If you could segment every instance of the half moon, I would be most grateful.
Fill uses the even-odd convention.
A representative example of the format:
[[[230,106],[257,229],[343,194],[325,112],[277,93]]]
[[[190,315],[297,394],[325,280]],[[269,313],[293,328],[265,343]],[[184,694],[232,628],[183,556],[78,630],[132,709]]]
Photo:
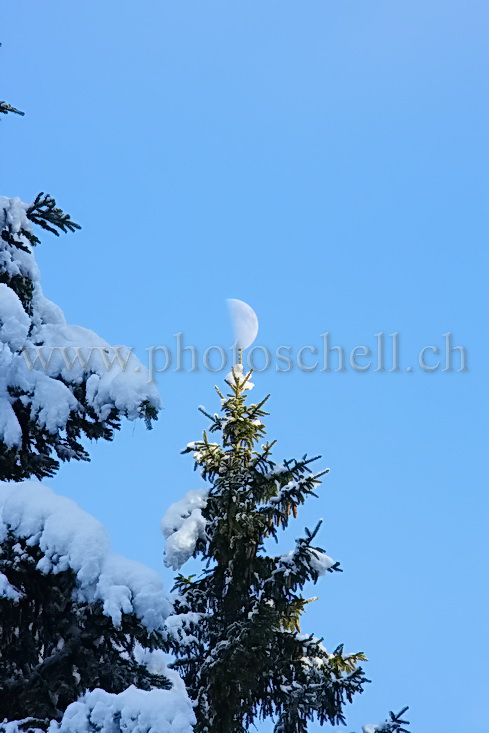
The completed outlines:
[[[233,327],[236,340],[239,348],[244,350],[250,346],[255,340],[257,336],[259,327],[258,322],[258,318],[254,310],[244,301],[237,299],[228,299],[227,301]]]

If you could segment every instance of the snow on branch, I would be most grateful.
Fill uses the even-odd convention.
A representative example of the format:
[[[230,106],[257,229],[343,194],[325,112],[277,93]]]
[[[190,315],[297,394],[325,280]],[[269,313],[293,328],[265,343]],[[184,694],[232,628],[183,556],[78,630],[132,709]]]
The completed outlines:
[[[141,564],[109,552],[109,539],[102,525],[94,518],[82,510],[70,499],[56,495],[51,489],[34,480],[21,483],[0,482],[0,542],[10,533],[32,546],[38,546],[43,555],[36,568],[44,573],[57,573],[70,569],[74,572],[76,580],[76,592],[80,601],[92,602],[99,601],[103,604],[103,611],[118,627],[123,613],[134,613],[150,631],[163,629],[165,620],[170,612],[170,605],[158,574]],[[17,590],[4,584],[0,576],[0,593],[10,598]]]
[[[121,693],[110,693],[98,688],[88,692],[79,699],[68,706],[60,722],[51,721],[47,733],[114,733],[119,730],[128,733],[192,733],[195,717],[192,704],[180,680],[171,690],[141,690],[132,685]],[[0,733],[42,733],[44,732],[25,720],[0,723]]]
[[[38,240],[31,232],[31,220],[48,230],[72,231],[77,226],[57,206],[51,197],[42,195],[30,206],[15,198],[0,198],[0,448],[10,453],[11,471],[4,476],[16,480],[34,475],[41,477],[52,474],[58,464],[49,455],[54,451],[61,460],[86,459],[87,455],[77,439],[82,433],[91,438],[110,438],[121,416],[133,420],[142,416],[150,427],[151,420],[156,418],[160,403],[158,392],[146,369],[127,346],[112,346],[94,332],[83,327],[68,324],[61,309],[43,296],[39,273],[32,247]],[[42,433],[42,440],[37,439],[37,433]],[[35,445],[41,454],[37,458]]]
[[[5,598],[16,601],[20,599],[21,593],[14,588],[10,583],[4,573],[0,572],[0,598]]]
[[[14,113],[19,115],[24,116],[24,112],[19,110],[8,103],[4,101],[0,101],[0,113],[3,114]]]
[[[161,530],[166,539],[165,556],[165,565],[177,570],[192,556],[196,548],[198,540],[205,537],[206,522],[202,515],[202,510],[206,505],[208,491],[207,489],[189,491],[182,499],[170,505],[161,522]]]
[[[373,725],[365,725],[362,729],[363,733],[409,733],[409,731],[403,726],[410,725],[409,721],[403,719],[404,714],[408,711],[409,707],[404,707],[397,715],[391,711],[387,720],[382,723]]]
[[[77,733],[85,732],[112,733],[117,730],[133,733],[149,732],[158,733],[191,733],[195,719],[191,703],[184,691],[180,689],[143,691],[132,686],[121,693],[114,694],[98,689],[88,692],[78,701],[71,704],[67,709],[60,724],[51,724],[48,733]]]
[[[74,231],[81,228],[80,225],[72,221],[70,215],[65,213],[57,206],[54,198],[48,194],[41,192],[32,204],[27,207],[26,212],[27,218],[34,223],[57,236],[59,236],[59,230],[63,232]]]

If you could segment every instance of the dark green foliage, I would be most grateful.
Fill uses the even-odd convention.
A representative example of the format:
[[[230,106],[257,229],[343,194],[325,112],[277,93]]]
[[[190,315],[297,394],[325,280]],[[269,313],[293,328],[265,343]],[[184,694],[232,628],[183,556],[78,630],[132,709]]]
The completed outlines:
[[[402,726],[411,724],[406,720],[401,719],[410,707],[405,707],[396,715],[391,711],[389,714],[390,719],[386,723],[385,731],[388,733],[410,733]]]
[[[25,395],[18,390],[11,390],[13,395],[18,397],[12,405],[22,429],[23,439],[21,448],[9,448],[0,441],[0,480],[20,481],[33,476],[40,479],[53,476],[59,468],[61,461],[79,460],[90,461],[89,454],[81,442],[83,436],[91,440],[112,440],[115,432],[120,429],[121,421],[117,410],[113,409],[104,420],[99,419],[92,407],[86,400],[86,384],[73,385],[73,393],[78,400],[82,409],[78,412],[72,412],[65,431],[50,433],[31,418],[29,407],[24,404],[22,399]],[[147,428],[151,429],[152,420],[157,420],[157,411],[148,401],[141,405],[141,415],[145,421]]]
[[[70,216],[56,206],[56,201],[50,196],[40,192],[35,200],[26,210],[27,219],[59,237],[59,231],[66,232],[82,228],[71,220]],[[0,236],[3,244],[30,254],[30,250],[23,239],[27,239],[30,245],[34,246],[40,243],[39,238],[33,234],[30,228],[22,225],[18,231],[13,227],[4,211],[3,221],[0,221]],[[8,271],[0,269],[0,281],[6,284],[14,290],[19,297],[27,313],[32,314],[32,305],[33,281],[26,275],[10,275]]]
[[[71,414],[65,431],[50,433],[31,418],[29,406],[23,403],[24,393],[17,390],[11,390],[12,397],[17,397],[12,405],[22,429],[23,439],[21,450],[17,448],[9,449],[0,441],[0,479],[18,481],[34,476],[39,479],[54,475],[59,468],[60,461],[79,460],[90,461],[88,453],[80,441],[83,435],[94,441],[100,439],[113,440],[114,432],[120,428],[120,419],[115,408],[103,421],[98,419],[96,413],[86,400],[86,384],[73,385],[73,393],[83,409],[79,412]]]
[[[80,225],[72,221],[70,215],[65,213],[57,206],[54,198],[48,194],[41,192],[36,197],[33,203],[26,208],[26,215],[28,220],[47,231],[57,236],[62,232],[66,233],[81,229]],[[39,238],[33,234],[29,228],[21,227],[18,232],[13,230],[12,226],[5,217],[2,227],[1,236],[2,240],[8,244],[26,252],[30,251],[22,241],[22,237],[26,238],[33,247],[41,242]]]
[[[9,286],[16,294],[19,298],[27,314],[31,316],[32,314],[32,308],[33,284],[32,280],[21,275],[17,275],[9,276],[7,273],[0,270],[0,283],[3,283]]]
[[[286,556],[268,555],[267,540],[277,536],[279,527],[286,527],[304,501],[314,493],[324,472],[313,473],[311,466],[315,459],[289,460],[278,466],[271,458],[272,443],[257,445],[266,432],[260,418],[265,417],[264,402],[248,405],[245,399],[247,377],[236,371],[227,398],[219,392],[223,405],[223,416],[206,414],[211,421],[210,432],[219,433],[220,441],[213,444],[205,431],[202,440],[188,448],[186,452],[192,451],[201,474],[210,484],[208,499],[202,513],[207,523],[205,537],[199,540],[194,554],[201,557],[208,567],[199,578],[178,576],[176,585],[179,595],[175,610],[180,614],[199,613],[199,623],[184,615],[186,632],[175,645],[176,667],[185,679],[190,694],[197,702],[197,733],[243,733],[251,729],[257,719],[272,716],[276,722],[275,733],[305,733],[309,721],[344,723],[344,704],[361,691],[366,680],[359,663],[365,656],[361,654],[345,654],[341,645],[331,654],[326,651],[320,639],[300,633],[299,620],[308,601],[300,592],[308,581],[317,582],[322,560],[328,560],[314,544],[317,529],[298,540],[294,551]],[[322,569],[338,570],[338,564],[329,562]]]
[[[411,724],[402,718],[409,708],[405,707],[396,715],[391,711],[389,714],[389,718],[383,723],[377,727],[377,733],[411,733],[403,726]]]
[[[150,633],[133,614],[123,614],[121,627],[115,627],[110,618],[103,614],[100,601],[92,604],[74,600],[75,580],[72,570],[44,574],[35,567],[43,555],[37,546],[32,547],[11,533],[2,543],[2,553],[0,557],[0,571],[21,595],[20,600],[0,598],[0,719],[15,720],[31,717],[37,721],[35,726],[45,729],[50,720],[60,719],[67,706],[81,696],[85,691],[100,687],[108,692],[121,692],[132,684],[142,689],[171,687],[165,677],[152,674],[135,660],[133,652],[136,641],[148,648],[161,647],[162,639],[158,633]]]
[[[24,112],[21,111],[17,109],[11,105],[3,101],[0,101],[0,113],[3,114],[14,113],[19,115],[24,116]]]
[[[69,214],[64,213],[56,204],[55,199],[48,194],[41,192],[37,196],[34,202],[27,208],[26,212],[28,219],[42,228],[58,236],[59,236],[59,230],[65,233],[69,231],[73,232],[77,229],[81,229],[80,225],[72,221]]]

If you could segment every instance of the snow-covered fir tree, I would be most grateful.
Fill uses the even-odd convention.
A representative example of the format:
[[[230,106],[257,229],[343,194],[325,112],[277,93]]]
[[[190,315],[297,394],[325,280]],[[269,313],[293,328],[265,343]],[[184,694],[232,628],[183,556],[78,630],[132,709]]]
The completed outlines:
[[[81,438],[111,438],[122,417],[155,419],[160,398],[145,369],[127,347],[112,347],[90,330],[67,324],[61,310],[43,296],[33,249],[39,243],[33,225],[55,234],[79,228],[57,206],[53,198],[41,193],[31,205],[24,204],[17,198],[0,198],[0,733],[47,730],[51,733],[103,733],[149,731],[156,733],[191,733],[195,716],[179,674],[166,668],[166,617],[172,611],[158,575],[143,566],[110,553],[108,539],[101,525],[68,499],[62,498],[37,481],[17,480],[52,475],[61,460],[88,458]],[[20,112],[6,103],[0,103],[0,113]]]
[[[52,475],[61,461],[89,459],[81,440],[85,437],[92,439],[111,439],[122,417],[145,419],[148,426],[157,415],[160,399],[146,371],[128,348],[111,346],[93,332],[81,327],[67,324],[61,309],[43,296],[33,249],[41,242],[34,232],[34,226],[56,235],[78,229],[79,225],[60,209],[51,196],[42,193],[29,205],[19,199],[0,197],[0,479],[16,481],[33,476],[40,478]],[[21,112],[5,102],[0,102],[0,113]]]
[[[97,732],[102,733],[149,731],[156,733],[191,733],[195,715],[179,675],[165,666],[166,619],[172,610],[158,574],[142,565],[111,553],[107,536],[100,523],[84,512],[71,500],[58,496],[39,482],[27,481],[22,483],[0,482],[0,733],[17,733],[21,730],[75,733]]]
[[[189,444],[184,452],[191,452],[208,488],[189,492],[184,499],[171,506],[161,523],[166,539],[166,564],[178,570],[189,557],[201,557],[207,567],[199,577],[179,575],[176,580],[177,597],[173,621],[180,633],[174,645],[175,662],[196,705],[196,733],[245,733],[260,718],[273,717],[276,733],[305,733],[309,721],[345,723],[344,705],[363,689],[366,679],[359,663],[366,658],[362,653],[346,654],[341,646],[329,652],[318,637],[301,631],[300,619],[308,600],[300,593],[307,582],[316,582],[321,575],[339,570],[339,566],[316,543],[317,527],[298,540],[292,552],[275,556],[268,553],[268,540],[276,537],[280,528],[286,528],[306,499],[314,494],[325,471],[314,472],[315,459],[304,458],[275,463],[271,456],[273,443],[264,442],[264,401],[248,404],[245,393],[254,386],[239,364],[227,378],[227,395],[219,392],[223,413],[211,415],[200,408],[211,421],[210,432],[220,436],[216,443],[205,431],[202,440]]]

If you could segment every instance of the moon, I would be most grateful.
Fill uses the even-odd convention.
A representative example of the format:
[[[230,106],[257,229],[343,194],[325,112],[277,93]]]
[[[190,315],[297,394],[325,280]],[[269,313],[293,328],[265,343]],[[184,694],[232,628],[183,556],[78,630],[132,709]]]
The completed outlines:
[[[257,336],[259,327],[258,322],[258,318],[254,310],[244,301],[237,299],[228,299],[227,301],[233,327],[236,340],[239,348],[244,350],[250,346],[255,340]]]

